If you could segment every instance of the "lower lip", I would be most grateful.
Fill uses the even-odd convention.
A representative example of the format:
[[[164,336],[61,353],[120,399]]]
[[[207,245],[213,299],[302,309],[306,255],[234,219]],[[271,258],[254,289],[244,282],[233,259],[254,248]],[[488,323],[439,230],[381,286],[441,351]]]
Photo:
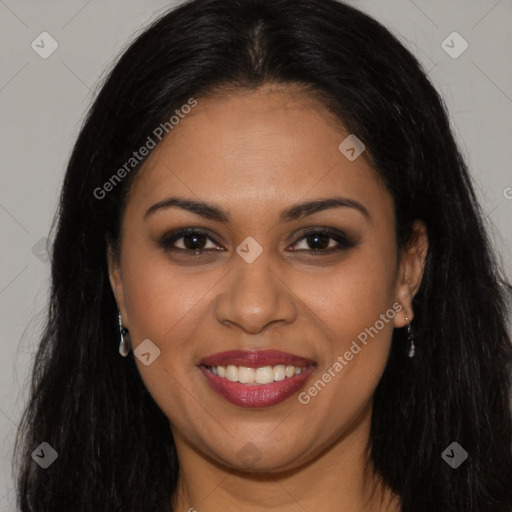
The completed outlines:
[[[301,374],[292,376],[281,381],[274,382],[267,384],[258,384],[250,385],[232,381],[214,374],[204,366],[199,367],[212,389],[218,393],[224,398],[235,405],[242,407],[256,408],[273,406],[285,400],[296,393],[303,385],[308,378],[316,369],[312,364],[305,369]]]

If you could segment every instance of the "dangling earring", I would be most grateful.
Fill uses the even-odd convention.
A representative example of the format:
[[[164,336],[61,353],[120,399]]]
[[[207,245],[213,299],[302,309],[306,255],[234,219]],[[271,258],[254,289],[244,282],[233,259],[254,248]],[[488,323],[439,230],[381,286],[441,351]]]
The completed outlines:
[[[126,357],[128,354],[130,349],[130,345],[129,340],[124,337],[128,334],[128,330],[122,326],[122,320],[120,312],[118,318],[119,322],[120,340],[119,348],[119,352],[121,356]]]
[[[408,317],[406,317],[407,325],[407,334],[409,345],[408,356],[409,358],[413,358],[415,354],[415,347],[412,330]]]

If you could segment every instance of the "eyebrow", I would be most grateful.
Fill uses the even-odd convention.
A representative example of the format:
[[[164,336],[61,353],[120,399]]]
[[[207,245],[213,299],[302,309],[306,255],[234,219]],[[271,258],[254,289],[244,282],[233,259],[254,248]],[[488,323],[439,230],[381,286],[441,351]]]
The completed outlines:
[[[371,221],[371,217],[367,209],[358,201],[351,199],[338,196],[333,198],[320,199],[299,203],[284,210],[280,213],[279,222],[290,222],[328,209],[344,207],[354,209],[362,214],[367,220]],[[231,219],[230,215],[219,207],[208,202],[192,200],[176,197],[169,197],[151,206],[144,215],[144,219],[146,219],[155,212],[169,208],[174,207],[180,208],[194,213],[207,219],[223,223],[229,223]]]

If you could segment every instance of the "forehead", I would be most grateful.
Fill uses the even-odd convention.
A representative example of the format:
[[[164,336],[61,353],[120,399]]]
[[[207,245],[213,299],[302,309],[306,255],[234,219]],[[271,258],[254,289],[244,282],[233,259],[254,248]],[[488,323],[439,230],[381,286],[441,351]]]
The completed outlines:
[[[363,156],[351,161],[343,155],[337,147],[350,135],[324,104],[307,94],[284,90],[263,89],[255,91],[242,91],[226,95],[197,99],[198,103],[154,150],[136,178],[128,205],[138,209],[146,208],[170,195],[179,195],[193,199],[207,199],[231,209],[245,210],[249,207],[265,207],[266,211],[309,197],[329,196],[335,193],[359,199],[369,197],[376,207],[389,207],[389,197],[368,162]]]

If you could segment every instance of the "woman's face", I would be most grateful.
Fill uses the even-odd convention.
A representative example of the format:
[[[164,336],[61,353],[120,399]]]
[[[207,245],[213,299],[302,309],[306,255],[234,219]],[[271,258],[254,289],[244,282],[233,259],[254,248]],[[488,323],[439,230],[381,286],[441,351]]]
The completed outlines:
[[[349,149],[342,153],[338,146],[350,135],[331,119],[323,106],[302,94],[266,89],[199,101],[154,151],[134,182],[123,219],[120,266],[109,256],[111,281],[125,326],[129,329],[133,350],[143,342],[135,360],[145,385],[170,422],[180,452],[185,445],[223,465],[266,470],[295,468],[359,428],[368,433],[372,396],[386,364],[393,328],[406,326],[406,313],[412,321],[411,299],[420,284],[426,237],[402,255],[397,252],[393,200],[365,159]],[[204,360],[211,355],[240,350],[243,354],[222,354],[215,360]],[[182,206],[162,203],[172,198],[185,202]],[[183,228],[193,229],[191,234],[171,236]],[[299,375],[287,365],[306,368]],[[208,203],[193,212],[192,203]]]

